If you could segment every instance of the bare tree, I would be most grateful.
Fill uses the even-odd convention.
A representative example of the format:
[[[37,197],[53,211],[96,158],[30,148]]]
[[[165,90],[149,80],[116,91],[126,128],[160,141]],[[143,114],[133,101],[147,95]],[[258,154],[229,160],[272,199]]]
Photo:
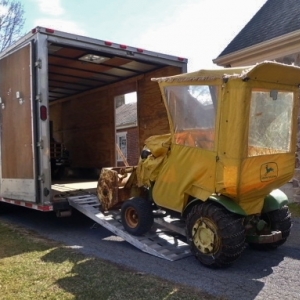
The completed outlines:
[[[0,0],[0,53],[2,51],[13,43],[21,36],[21,32],[25,22],[23,5],[19,1],[15,0]]]

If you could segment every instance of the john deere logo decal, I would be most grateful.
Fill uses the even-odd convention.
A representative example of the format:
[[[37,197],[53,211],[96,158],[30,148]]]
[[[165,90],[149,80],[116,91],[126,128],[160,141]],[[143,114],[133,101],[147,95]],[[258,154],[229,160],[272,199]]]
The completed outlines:
[[[278,167],[276,163],[274,162],[271,162],[261,165],[260,175],[261,179],[261,181],[269,181],[273,179],[278,177]]]

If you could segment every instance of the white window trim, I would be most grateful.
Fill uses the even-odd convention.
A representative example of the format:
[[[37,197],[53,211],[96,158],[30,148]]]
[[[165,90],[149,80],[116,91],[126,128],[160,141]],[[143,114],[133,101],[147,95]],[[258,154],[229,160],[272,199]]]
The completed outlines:
[[[127,137],[127,132],[123,131],[125,132],[117,132],[116,135],[116,143],[119,147],[123,154],[126,159],[127,159],[127,152],[128,148]],[[123,159],[117,150],[116,153],[117,162],[123,162]],[[125,146],[120,144],[120,138],[124,138],[124,139],[126,142]]]

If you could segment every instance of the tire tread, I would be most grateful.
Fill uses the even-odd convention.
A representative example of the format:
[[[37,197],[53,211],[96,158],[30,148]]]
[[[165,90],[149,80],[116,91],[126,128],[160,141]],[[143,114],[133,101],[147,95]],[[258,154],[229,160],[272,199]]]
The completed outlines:
[[[208,201],[198,205],[194,206],[188,215],[186,228],[188,240],[191,250],[191,251],[200,262],[206,266],[213,267],[225,267],[230,265],[239,258],[245,247],[245,232],[241,217],[230,212],[220,205],[213,202]],[[196,221],[202,217],[210,218],[217,225],[218,233],[221,237],[221,245],[219,251],[211,256],[200,252],[194,244],[191,235],[191,231]]]

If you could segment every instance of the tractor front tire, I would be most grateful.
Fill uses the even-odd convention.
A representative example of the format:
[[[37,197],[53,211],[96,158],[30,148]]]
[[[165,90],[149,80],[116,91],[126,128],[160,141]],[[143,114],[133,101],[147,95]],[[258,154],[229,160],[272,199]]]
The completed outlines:
[[[239,258],[245,247],[245,232],[241,217],[228,211],[222,206],[216,203],[209,201],[204,202],[204,203],[194,206],[187,217],[186,232],[191,251],[194,255],[204,266],[211,267],[226,267],[230,265]]]
[[[124,202],[121,208],[121,217],[122,223],[126,231],[133,235],[138,236],[142,235],[150,230],[154,222],[154,217],[153,215],[151,202],[143,198],[139,198],[137,197]]]

